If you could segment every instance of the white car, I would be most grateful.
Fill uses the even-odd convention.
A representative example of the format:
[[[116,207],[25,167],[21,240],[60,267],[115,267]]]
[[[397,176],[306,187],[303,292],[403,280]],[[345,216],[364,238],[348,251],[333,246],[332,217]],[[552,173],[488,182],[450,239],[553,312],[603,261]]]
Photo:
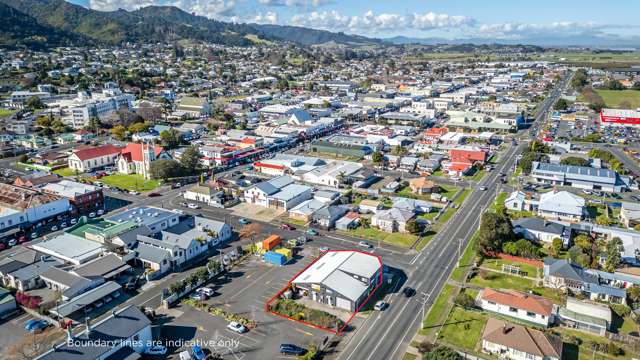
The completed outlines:
[[[167,348],[164,346],[160,345],[156,345],[144,350],[144,353],[150,355],[165,355],[167,352]]]
[[[230,322],[227,327],[230,330],[241,334],[247,332],[248,330],[245,326],[236,322]]]
[[[51,227],[51,231],[58,231],[58,226],[55,225]]]
[[[204,288],[199,288],[194,291],[197,293],[203,293],[207,296],[210,297],[214,296],[215,292],[214,290],[208,287],[202,287]]]
[[[104,214],[104,210],[103,209],[99,209],[97,212],[97,215],[102,215]]]
[[[371,248],[371,246],[368,242],[364,241],[361,241],[357,244],[360,246],[366,248]]]
[[[134,190],[131,190],[130,189],[129,194],[133,195],[137,195],[141,194],[139,192]]]
[[[187,206],[188,208],[193,209],[198,209],[200,208],[199,205],[192,203],[188,203]]]
[[[378,311],[381,311],[387,308],[389,304],[384,301],[380,300],[379,302],[378,300],[374,306],[374,309]]]
[[[70,220],[70,224],[73,225],[75,225],[77,223],[77,219],[74,218]]]
[[[94,218],[96,215],[96,213],[95,212],[91,212],[89,215],[90,218]]]

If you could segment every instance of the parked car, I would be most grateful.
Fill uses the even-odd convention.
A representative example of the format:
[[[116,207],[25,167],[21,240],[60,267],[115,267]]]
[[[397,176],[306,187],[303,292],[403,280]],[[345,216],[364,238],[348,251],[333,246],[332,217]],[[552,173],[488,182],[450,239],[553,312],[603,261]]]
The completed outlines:
[[[67,223],[66,222],[62,222],[60,225],[61,228],[66,228],[67,227]]]
[[[141,194],[139,192],[134,190],[131,190],[130,189],[129,194],[133,195],[137,195]]]
[[[245,225],[250,223],[250,221],[244,218],[240,218],[239,221],[240,224]]]
[[[191,299],[199,301],[204,301],[208,298],[206,294],[202,292],[195,291],[189,296],[190,298]]]
[[[57,225],[55,225],[51,227],[51,231],[57,231],[59,230]]]
[[[90,214],[89,212],[89,217],[92,218],[93,218],[97,215],[96,214],[95,212],[91,212]]]
[[[161,345],[155,345],[144,350],[144,353],[150,355],[164,355],[167,353],[167,349],[165,346]]]
[[[241,334],[247,332],[248,330],[245,326],[239,323],[235,322],[230,322],[227,326],[228,329],[230,330]]]
[[[180,360],[191,360],[193,359],[190,353],[190,352],[185,350],[185,351],[180,352],[179,357]]]
[[[191,353],[192,357],[196,360],[204,360],[206,356],[203,350],[202,349],[199,345],[193,345],[191,349]]]
[[[188,208],[193,209],[199,209],[200,207],[199,205],[192,203],[188,203],[187,206]]]
[[[361,247],[367,248],[371,248],[372,247],[368,242],[364,241],[361,241],[357,244]]]
[[[206,287],[202,287],[204,288],[199,288],[195,290],[198,293],[202,293],[209,297],[210,297],[214,296],[215,292],[212,288]]]
[[[97,211],[97,215],[100,216],[104,214],[104,210],[102,209],[100,209]]]
[[[312,228],[311,228],[306,231],[307,235],[316,236],[319,234],[318,231]]]
[[[35,320],[31,320],[25,325],[25,329],[29,332],[43,331],[45,329],[49,326],[49,323],[43,320],[37,320],[33,319]]]
[[[150,193],[146,196],[151,197],[158,197],[162,196],[162,194],[155,192],[151,192],[153,193]]]
[[[374,309],[378,311],[381,311],[387,308],[389,304],[382,300],[380,300],[376,302],[374,306]]]
[[[281,344],[280,347],[280,353],[284,355],[291,355],[300,356],[304,355],[307,351],[307,350],[303,348],[293,344]]]
[[[319,248],[320,253],[325,253],[329,251],[330,250],[329,247],[324,246]]]
[[[285,223],[281,225],[281,228],[284,230],[295,230],[295,227],[292,226],[288,224]]]

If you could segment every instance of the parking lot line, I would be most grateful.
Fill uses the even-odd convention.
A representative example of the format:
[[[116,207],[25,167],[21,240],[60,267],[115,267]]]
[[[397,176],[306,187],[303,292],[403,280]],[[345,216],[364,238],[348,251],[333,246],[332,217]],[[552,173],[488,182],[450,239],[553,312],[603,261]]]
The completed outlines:
[[[305,335],[306,336],[314,336],[313,334],[301,329],[297,327],[294,328],[294,329],[299,332]]]

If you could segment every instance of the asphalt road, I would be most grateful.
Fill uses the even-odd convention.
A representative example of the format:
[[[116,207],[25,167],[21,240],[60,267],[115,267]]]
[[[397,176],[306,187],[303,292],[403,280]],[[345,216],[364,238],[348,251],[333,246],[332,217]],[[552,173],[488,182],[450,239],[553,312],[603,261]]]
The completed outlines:
[[[465,248],[473,234],[479,226],[480,216],[488,205],[494,200],[500,172],[507,172],[514,166],[517,155],[521,153],[527,144],[525,141],[519,141],[517,146],[510,146],[494,171],[488,174],[479,184],[488,187],[487,192],[475,188],[465,202],[446,226],[429,244],[425,249],[411,260],[411,267],[407,270],[408,280],[405,286],[411,286],[417,290],[417,295],[407,299],[399,292],[386,297],[391,306],[386,310],[370,317],[345,344],[341,344],[341,352],[338,358],[344,360],[374,360],[401,359],[407,347],[421,325],[422,320],[456,266],[461,250]],[[542,104],[536,120],[541,122],[568,80],[569,76],[557,88],[552,91]],[[529,131],[518,135],[520,140],[525,140]]]

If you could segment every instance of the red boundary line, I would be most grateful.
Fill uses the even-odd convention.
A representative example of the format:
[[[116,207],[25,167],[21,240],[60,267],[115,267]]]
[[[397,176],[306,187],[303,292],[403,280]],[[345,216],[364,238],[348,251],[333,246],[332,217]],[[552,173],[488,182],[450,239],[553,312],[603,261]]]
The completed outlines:
[[[344,330],[354,317],[368,302],[381,286],[383,282],[383,270],[382,272],[383,265],[380,256],[354,249],[355,250],[330,250],[319,256],[301,270],[288,281],[287,285],[272,297],[265,303],[265,311],[272,314],[285,318],[292,321],[297,322],[322,330],[338,335],[342,334]],[[310,323],[303,320],[298,320],[286,315],[281,314],[271,310],[270,308],[270,304],[284,293],[290,286],[294,279],[306,270],[318,260],[330,252],[356,252],[377,258],[380,264],[380,271],[379,280],[377,285],[361,305],[351,315],[340,329],[336,330],[331,329]]]

